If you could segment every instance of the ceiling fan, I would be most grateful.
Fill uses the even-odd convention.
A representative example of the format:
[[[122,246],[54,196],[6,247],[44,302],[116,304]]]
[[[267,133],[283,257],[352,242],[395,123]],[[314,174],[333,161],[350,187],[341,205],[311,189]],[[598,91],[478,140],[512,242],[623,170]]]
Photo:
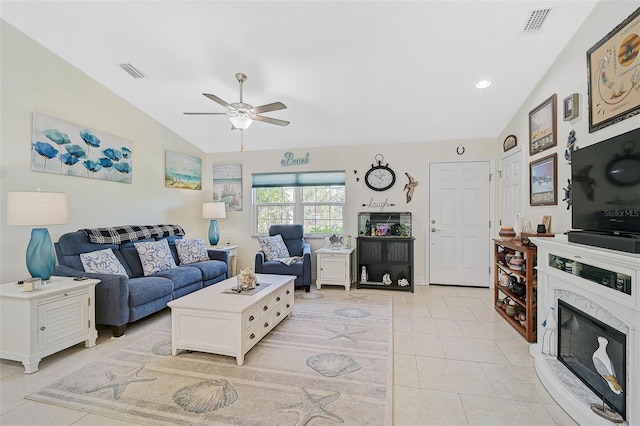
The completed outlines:
[[[281,102],[277,102],[255,107],[249,104],[243,102],[243,84],[247,77],[244,73],[236,73],[235,77],[239,83],[240,101],[236,103],[228,103],[213,94],[203,93],[203,95],[212,100],[225,107],[228,111],[224,113],[192,112],[185,112],[186,115],[228,115],[232,124],[232,129],[243,130],[247,129],[254,121],[258,121],[283,126],[287,126],[291,122],[260,115],[262,113],[286,109],[286,105]]]

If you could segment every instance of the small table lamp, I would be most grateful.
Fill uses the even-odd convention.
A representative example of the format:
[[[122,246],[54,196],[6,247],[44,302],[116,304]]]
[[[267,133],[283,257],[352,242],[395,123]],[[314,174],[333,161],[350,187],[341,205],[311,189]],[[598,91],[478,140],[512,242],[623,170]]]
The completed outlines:
[[[224,202],[208,202],[202,204],[202,212],[203,218],[207,219],[211,219],[209,230],[209,241],[212,246],[217,245],[220,235],[218,224],[216,219],[226,218],[226,208]]]
[[[68,223],[68,198],[66,193],[38,192],[9,192],[7,199],[7,225],[12,226],[36,226],[64,224]],[[39,227],[32,229],[30,242],[27,247],[26,258],[27,269],[33,278],[38,277],[45,281],[50,279],[56,264],[54,248],[47,228]]]

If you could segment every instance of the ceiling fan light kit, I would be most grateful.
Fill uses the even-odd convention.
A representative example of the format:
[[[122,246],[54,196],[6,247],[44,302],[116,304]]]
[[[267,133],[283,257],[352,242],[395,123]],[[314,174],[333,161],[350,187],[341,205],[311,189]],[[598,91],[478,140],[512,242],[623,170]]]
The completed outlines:
[[[209,113],[187,112],[184,114],[191,115],[224,115],[228,116],[232,124],[232,129],[244,131],[255,121],[260,121],[271,124],[286,126],[291,123],[287,121],[259,115],[261,113],[286,109],[286,105],[281,102],[276,102],[256,107],[243,102],[243,84],[247,77],[244,73],[236,73],[235,76],[239,84],[239,90],[240,98],[239,102],[230,104],[213,94],[203,93],[203,95],[229,110],[225,113]]]

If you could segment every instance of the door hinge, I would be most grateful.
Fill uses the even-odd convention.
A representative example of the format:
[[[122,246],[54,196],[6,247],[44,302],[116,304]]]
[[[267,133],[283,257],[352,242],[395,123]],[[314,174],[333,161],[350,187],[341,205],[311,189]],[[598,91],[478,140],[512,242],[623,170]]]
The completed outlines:
[[[502,221],[500,218],[499,223],[499,225],[502,225]]]
[[[491,220],[489,220],[489,228],[491,228]]]
[[[489,182],[493,181],[492,180],[492,175],[490,172],[489,177]]]
[[[499,178],[502,178],[502,171],[500,170],[497,171],[498,173]]]

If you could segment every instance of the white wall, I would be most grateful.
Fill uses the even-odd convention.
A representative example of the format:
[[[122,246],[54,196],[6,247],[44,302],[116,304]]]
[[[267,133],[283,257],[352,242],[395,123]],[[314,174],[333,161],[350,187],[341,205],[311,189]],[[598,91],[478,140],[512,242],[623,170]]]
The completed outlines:
[[[587,75],[586,52],[638,8],[640,4],[637,0],[630,1],[600,1],[591,14],[540,82],[534,89],[500,136],[501,142],[510,134],[516,135],[523,150],[523,188],[525,189],[523,210],[526,222],[530,221],[534,227],[541,222],[543,215],[552,215],[552,233],[564,233],[571,228],[571,213],[564,201],[564,189],[570,176],[570,166],[564,157],[568,135],[571,130],[575,130],[578,147],[585,147],[614,136],[640,127],[640,114],[634,117],[592,133],[588,131]],[[529,112],[555,92],[558,99],[557,146],[529,157],[528,132]],[[558,206],[537,206],[533,207],[529,205],[529,162],[542,158],[555,152],[558,156]],[[563,99],[576,92],[580,96],[579,108],[579,118],[564,122],[562,118]],[[508,222],[513,218],[505,218]]]
[[[204,235],[209,223],[201,218],[201,202],[209,199],[211,191],[211,167],[205,167],[203,179],[210,186],[201,191],[164,188],[164,156],[167,149],[205,158],[203,152],[18,31],[4,21],[0,21],[1,39],[1,96],[0,165],[5,174],[0,179],[0,282],[14,281],[28,276],[24,258],[30,235],[30,227],[8,227],[6,223],[6,207],[7,191],[32,191],[39,188],[45,191],[64,192],[68,194],[70,207],[70,224],[48,227],[52,238],[55,242],[61,234],[85,227],[136,224],[178,223],[184,227],[188,234]],[[31,171],[30,143],[33,112],[39,112],[125,138],[133,143],[133,184],[127,184],[44,173]]]
[[[71,208],[71,224],[49,227],[54,241],[62,233],[84,227],[144,223],[181,223],[190,235],[206,235],[208,222],[200,218],[200,202],[211,199],[212,163],[242,163],[244,211],[229,213],[227,219],[220,220],[222,238],[240,246],[239,266],[252,266],[257,244],[251,237],[251,173],[293,170],[326,170],[345,169],[347,173],[347,199],[345,232],[355,236],[357,214],[370,199],[395,203],[393,210],[413,212],[414,220],[416,283],[424,283],[428,266],[426,262],[427,224],[427,163],[431,160],[449,159],[458,161],[499,158],[503,139],[509,134],[515,134],[523,150],[525,201],[523,211],[527,220],[536,225],[544,215],[553,215],[552,231],[559,233],[570,229],[570,214],[561,200],[570,169],[563,158],[568,131],[576,130],[578,146],[586,146],[640,126],[640,117],[635,117],[594,133],[588,134],[586,94],[586,51],[638,7],[637,1],[601,1],[579,31],[496,140],[461,141],[467,150],[462,157],[454,152],[460,141],[419,142],[383,145],[318,148],[293,151],[297,157],[309,152],[310,164],[285,168],[280,164],[284,151],[252,151],[207,155],[3,22],[2,26],[2,124],[0,146],[0,164],[6,175],[0,178],[0,282],[18,279],[27,274],[23,259],[30,230],[26,227],[6,227],[5,203],[7,191],[33,190],[38,187],[48,191],[63,191],[69,193]],[[135,151],[133,183],[129,185],[32,172],[30,168],[30,146],[31,116],[34,111],[40,112],[111,133],[133,141]],[[558,121],[558,146],[532,157],[536,159],[554,152],[558,152],[558,206],[530,207],[528,201],[528,113],[554,92],[558,95],[559,118],[562,99],[574,92],[580,93],[580,117],[570,122]],[[165,148],[204,157],[202,191],[164,189],[164,154]],[[368,190],[361,180],[379,152],[383,154],[387,163],[396,171],[398,182],[391,190],[381,193]],[[406,180],[404,172],[411,173],[420,183],[411,202],[407,204],[402,189]],[[313,244],[316,248],[322,242],[314,240]]]
[[[493,160],[497,158],[499,145],[496,140],[485,139],[469,141],[441,141],[417,143],[403,143],[391,145],[348,146],[328,148],[300,149],[292,151],[295,157],[302,157],[309,153],[309,164],[283,167],[281,163],[286,150],[252,151],[212,154],[208,156],[211,164],[241,163],[243,175],[243,211],[229,211],[226,219],[219,220],[222,242],[229,238],[233,244],[239,245],[239,267],[253,267],[255,254],[259,247],[257,241],[251,237],[251,173],[276,172],[311,170],[345,170],[347,179],[346,186],[345,234],[352,236],[352,243],[355,247],[357,232],[357,213],[363,211],[378,211],[361,205],[368,204],[372,198],[376,202],[388,201],[396,206],[385,207],[384,211],[411,212],[413,221],[415,276],[415,284],[425,284],[427,275],[427,256],[428,174],[427,163],[434,160],[468,161],[475,160]],[[363,179],[366,172],[375,161],[376,154],[381,154],[396,174],[396,184],[390,189],[383,192],[371,191],[364,183]],[[408,181],[405,171],[420,182],[410,203],[406,202],[404,186]],[[465,149],[464,155],[457,155],[456,149],[461,142]],[[311,240],[312,249],[320,247],[324,241]]]

